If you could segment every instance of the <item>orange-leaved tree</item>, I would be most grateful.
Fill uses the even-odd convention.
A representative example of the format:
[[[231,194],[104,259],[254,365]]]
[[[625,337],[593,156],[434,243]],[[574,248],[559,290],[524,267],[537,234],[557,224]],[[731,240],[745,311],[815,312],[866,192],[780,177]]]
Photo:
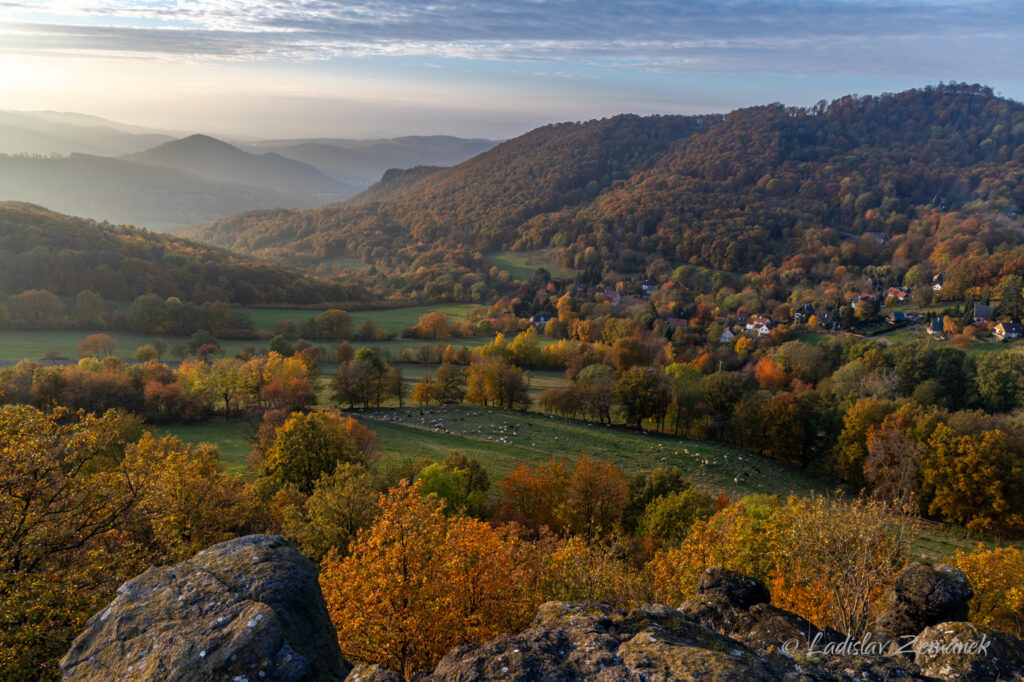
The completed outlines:
[[[395,487],[380,497],[380,513],[369,530],[360,532],[347,557],[329,556],[323,563],[320,583],[344,654],[352,660],[379,664],[411,678],[416,672],[430,668],[457,644],[490,639],[501,632],[524,628],[542,599],[541,562],[535,554],[536,546],[520,540],[513,526],[498,530],[485,523],[461,516],[445,517],[442,503],[433,496],[422,496],[420,483]]]

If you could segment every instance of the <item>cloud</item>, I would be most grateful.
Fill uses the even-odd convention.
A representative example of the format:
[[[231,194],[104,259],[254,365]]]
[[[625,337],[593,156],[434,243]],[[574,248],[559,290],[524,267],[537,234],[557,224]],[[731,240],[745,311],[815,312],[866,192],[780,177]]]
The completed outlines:
[[[933,0],[636,0],[628,3],[615,0],[441,0],[415,3],[392,0],[203,0],[51,0],[32,2],[0,1],[0,51],[35,53],[88,53],[130,56],[145,55],[174,60],[319,60],[340,57],[388,56],[557,63],[571,60],[612,68],[691,73],[757,73],[795,75],[857,75],[919,77],[976,72],[995,78],[1020,80],[1018,36],[1024,25],[1024,4],[1016,0],[945,1]]]

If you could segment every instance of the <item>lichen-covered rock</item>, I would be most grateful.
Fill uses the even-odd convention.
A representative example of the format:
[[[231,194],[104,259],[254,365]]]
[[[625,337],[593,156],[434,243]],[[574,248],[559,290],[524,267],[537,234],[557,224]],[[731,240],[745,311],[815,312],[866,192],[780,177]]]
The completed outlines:
[[[973,590],[966,576],[960,569],[942,564],[932,567],[914,561],[902,570],[886,594],[887,608],[880,616],[872,632],[878,636],[891,638],[897,642],[919,633],[928,627],[947,622],[966,621],[968,617],[969,602],[973,595]]]
[[[718,594],[722,596],[730,603],[739,609],[745,609],[757,604],[770,603],[770,594],[768,589],[761,581],[732,570],[719,567],[708,567],[699,577],[696,587],[696,595]]]
[[[279,680],[283,682],[343,680],[351,668],[343,658],[318,585],[316,567],[290,544],[278,536],[253,535],[218,544],[175,566],[153,568],[121,586],[112,604],[91,618],[60,663],[64,680],[250,680]]]
[[[853,679],[865,682],[891,680],[919,680],[924,679],[914,662],[876,654],[869,655],[860,651],[854,654],[844,653],[852,643],[845,635],[829,628],[822,630],[800,616],[759,601],[748,608],[739,607],[725,596],[728,592],[713,592],[698,595],[684,602],[678,609],[684,617],[740,642],[763,658],[776,670],[788,670],[791,680],[822,680]]]
[[[950,682],[994,682],[998,680],[1011,680],[1024,678],[1024,642],[1011,635],[965,622],[946,622],[926,629],[920,633],[914,643],[915,661],[924,674]]]
[[[556,681],[583,680],[617,681],[702,680],[780,680],[788,672],[775,667],[742,644],[689,620],[678,611],[662,605],[650,605],[628,611],[617,610],[605,604],[550,602],[542,605],[531,627],[518,634],[500,636],[484,644],[460,647],[449,653],[426,679],[432,682],[453,682],[457,680],[547,680]]]
[[[833,630],[823,631],[798,615],[777,608],[765,603],[758,603],[747,609],[736,607],[720,594],[708,594],[694,597],[680,605],[679,610],[684,616],[717,632],[738,640],[754,650],[763,653],[779,649],[786,643],[796,641],[800,650],[806,651],[813,645],[820,646],[828,642],[840,640],[843,636]]]

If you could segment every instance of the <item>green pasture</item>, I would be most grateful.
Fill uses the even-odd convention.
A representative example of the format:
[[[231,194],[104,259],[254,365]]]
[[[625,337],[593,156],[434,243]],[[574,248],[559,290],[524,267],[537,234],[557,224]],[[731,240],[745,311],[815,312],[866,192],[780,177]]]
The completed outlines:
[[[920,341],[927,341],[928,343],[955,347],[950,336],[940,339],[927,333],[925,324],[901,329],[881,337],[892,343],[898,342],[909,343]],[[988,334],[975,339],[964,349],[967,353],[976,354],[981,354],[997,352],[1009,352],[1018,353],[1022,352],[1022,341],[1001,343]]]
[[[530,251],[514,252],[491,252],[486,255],[487,260],[501,269],[506,270],[514,279],[523,280],[530,280],[537,269],[542,267],[548,270],[554,279],[574,279],[579,271],[571,268],[566,268],[559,265],[554,261],[553,254],[550,248]]]
[[[245,473],[249,467],[248,457],[251,451],[251,443],[246,436],[249,426],[246,422],[232,421],[209,421],[204,422],[161,427],[157,429],[158,435],[172,435],[189,444],[211,443],[217,445],[226,468],[231,473]]]
[[[377,327],[396,334],[405,328],[414,326],[422,315],[432,312],[440,312],[446,314],[450,322],[465,320],[477,304],[440,304],[438,305],[414,306],[390,309],[382,309],[350,312],[354,332],[368,319]],[[285,321],[301,324],[315,317],[322,310],[298,309],[276,309],[240,307],[232,310],[248,314],[257,330],[270,330],[275,324]]]
[[[555,456],[574,457],[581,452],[612,462],[629,473],[668,464],[684,470],[697,484],[713,493],[724,492],[736,496],[758,492],[807,495],[813,491],[825,492],[831,488],[828,483],[814,475],[733,447],[672,437],[660,434],[645,434],[537,413],[459,405],[419,409],[415,407],[372,409],[358,412],[356,416],[368,427],[378,431],[378,445],[385,459],[424,455],[427,449],[443,454],[450,450],[476,449],[492,455],[479,459],[496,479],[505,476],[521,461],[539,461]]]
[[[79,359],[77,343],[93,332],[87,331],[29,331],[5,330],[0,332],[0,364],[17,362],[24,359],[41,360],[48,349],[55,349],[60,357],[75,361]],[[463,346],[472,348],[493,342],[493,335],[435,340],[431,339],[406,339],[396,338],[383,341],[351,342],[353,348],[370,347],[378,349],[387,358],[397,360],[403,348],[410,347],[415,351],[424,344],[434,346],[438,344],[451,345],[457,350]],[[138,347],[151,343],[156,335],[138,334],[127,332],[110,331],[105,332],[119,342],[113,355],[124,360],[132,360]],[[268,351],[269,340],[254,339],[250,340],[217,340],[222,352],[221,357],[233,357],[247,345],[251,346],[257,351]],[[176,346],[187,343],[187,337],[161,336],[168,350],[162,361],[176,361],[170,351]],[[327,350],[327,361],[333,360],[338,342],[314,342]],[[544,337],[539,338],[542,346],[552,342]]]
[[[324,264],[337,266],[342,269],[351,270],[357,270],[361,271],[368,270],[373,266],[358,259],[342,256],[341,256],[323,261]]]

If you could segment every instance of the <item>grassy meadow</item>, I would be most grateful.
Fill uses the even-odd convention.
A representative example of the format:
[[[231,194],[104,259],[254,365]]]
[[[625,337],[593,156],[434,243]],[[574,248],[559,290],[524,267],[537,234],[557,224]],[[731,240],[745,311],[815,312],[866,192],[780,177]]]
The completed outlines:
[[[23,359],[41,360],[49,349],[58,357],[76,361],[78,357],[77,343],[92,332],[87,330],[77,331],[37,331],[3,330],[0,334],[0,364],[13,363]],[[405,328],[415,325],[421,315],[434,311],[446,313],[451,321],[465,320],[476,304],[447,304],[431,306],[416,306],[401,308],[351,312],[353,331],[367,320],[393,334],[397,334]],[[288,320],[299,324],[317,315],[317,310],[287,309],[237,308],[251,316],[257,331],[268,331],[278,322]],[[136,348],[151,343],[156,335],[116,331],[104,331],[119,342],[113,354],[123,360],[133,360]],[[419,348],[422,344],[436,345],[440,340],[395,338],[382,341],[351,342],[355,348],[367,346],[376,348],[396,359],[404,347]],[[234,356],[248,344],[258,351],[268,350],[269,341],[261,339],[243,340],[222,339],[219,343],[224,356]],[[462,346],[475,347],[490,342],[493,336],[443,339],[457,349]],[[187,337],[162,336],[168,351],[187,342]],[[326,348],[330,359],[338,342],[318,342]],[[169,352],[164,360],[174,360]],[[541,344],[549,341],[541,336]]]
[[[157,427],[156,431],[159,436],[168,435],[175,436],[189,444],[211,443],[217,445],[226,470],[235,474],[246,474],[249,468],[249,458],[252,444],[248,438],[249,423],[242,421],[210,421],[204,422]]]
[[[350,312],[353,331],[368,320],[378,327],[397,334],[405,328],[414,326],[422,315],[431,312],[445,313],[450,321],[461,321],[466,319],[471,311],[476,308],[478,304],[442,304],[438,305],[413,306],[400,308],[359,311]],[[256,330],[271,330],[273,326],[279,322],[288,321],[298,324],[308,321],[322,311],[307,309],[276,309],[240,307],[232,310],[247,314],[252,320]]]
[[[434,453],[441,457],[450,450],[468,451],[474,449],[490,454],[480,458],[495,479],[505,476],[519,463],[546,460],[553,456],[573,457],[582,452],[615,464],[628,473],[668,465],[677,466],[708,492],[740,495],[758,492],[791,493],[805,495],[813,491],[824,492],[831,488],[823,479],[743,450],[723,445],[687,440],[661,434],[645,434],[537,413],[459,405],[455,406],[419,408],[386,408],[361,411],[356,415],[367,427],[378,431],[378,445],[384,460]]]
[[[562,267],[555,262],[550,248],[529,251],[517,252],[491,252],[486,255],[487,260],[501,269],[506,271],[515,279],[530,281],[538,268],[546,268],[554,279],[574,279],[580,271],[570,268]]]

